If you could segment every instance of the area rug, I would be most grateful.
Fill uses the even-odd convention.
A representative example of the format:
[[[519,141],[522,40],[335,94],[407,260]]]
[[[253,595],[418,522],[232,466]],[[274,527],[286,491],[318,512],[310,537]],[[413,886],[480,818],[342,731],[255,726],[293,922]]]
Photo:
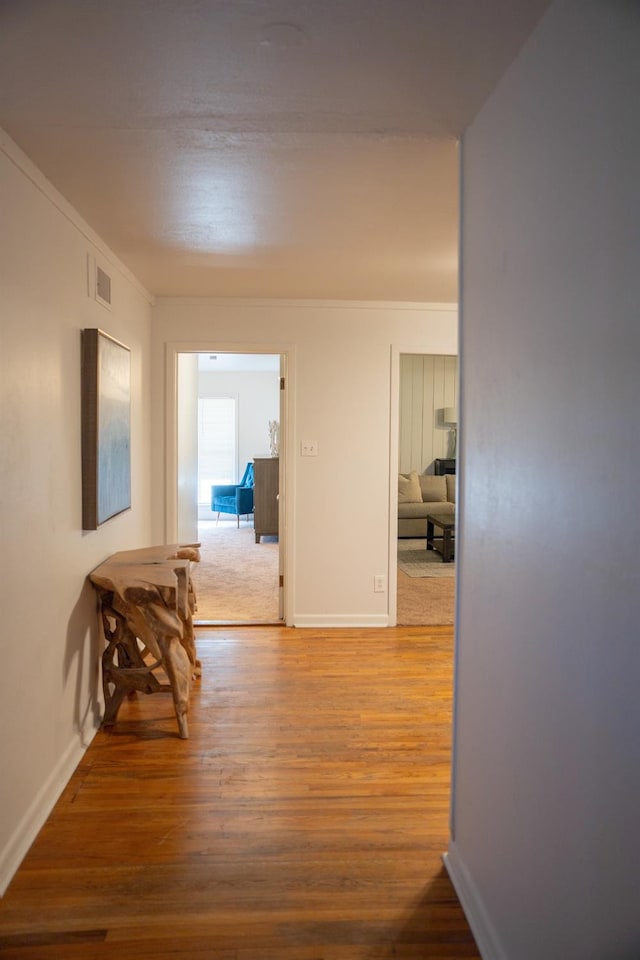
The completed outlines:
[[[412,578],[455,578],[455,562],[449,563],[444,563],[440,554],[434,551],[427,551],[425,539],[398,540],[398,568]]]

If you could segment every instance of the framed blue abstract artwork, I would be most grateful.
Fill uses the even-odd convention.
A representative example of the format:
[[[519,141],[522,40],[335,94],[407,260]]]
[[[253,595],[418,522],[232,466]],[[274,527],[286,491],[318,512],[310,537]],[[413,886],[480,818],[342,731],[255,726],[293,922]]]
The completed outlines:
[[[82,331],[82,492],[83,530],[94,530],[111,518],[131,508],[130,395],[130,349],[98,328],[88,328]]]

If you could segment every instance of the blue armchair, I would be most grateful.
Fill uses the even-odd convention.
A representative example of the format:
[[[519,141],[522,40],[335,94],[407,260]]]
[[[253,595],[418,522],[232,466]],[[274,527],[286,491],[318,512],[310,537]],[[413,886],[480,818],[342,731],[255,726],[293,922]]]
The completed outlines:
[[[238,528],[240,515],[247,515],[253,512],[254,506],[254,468],[253,463],[248,463],[243,476],[239,484],[227,485],[216,485],[211,487],[211,509],[218,514],[217,521],[221,513],[236,515]]]

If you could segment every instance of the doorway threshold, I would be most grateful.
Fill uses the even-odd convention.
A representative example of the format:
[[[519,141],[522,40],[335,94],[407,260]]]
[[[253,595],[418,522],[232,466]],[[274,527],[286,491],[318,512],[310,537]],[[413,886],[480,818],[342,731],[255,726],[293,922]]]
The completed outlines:
[[[207,628],[214,627],[243,627],[266,626],[270,627],[275,626],[285,626],[284,620],[277,620],[194,620],[193,623],[194,628],[203,627]]]

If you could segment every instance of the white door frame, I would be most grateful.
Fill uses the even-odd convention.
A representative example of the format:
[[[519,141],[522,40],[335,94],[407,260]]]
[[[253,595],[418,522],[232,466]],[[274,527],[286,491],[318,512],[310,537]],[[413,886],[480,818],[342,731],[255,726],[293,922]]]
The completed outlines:
[[[170,341],[165,344],[165,474],[164,527],[165,543],[177,542],[178,516],[178,440],[177,412],[178,394],[178,353],[234,353],[279,355],[285,358],[286,384],[281,410],[286,414],[285,424],[280,423],[280,451],[279,550],[284,579],[282,608],[285,625],[291,625],[293,621],[294,571],[291,559],[295,552],[293,543],[294,489],[293,475],[294,459],[288,452],[293,450],[294,422],[295,348],[290,344],[248,344],[211,339],[202,341]]]
[[[390,465],[389,488],[389,606],[389,626],[397,626],[397,546],[398,486],[397,477],[399,461],[399,445],[400,441],[399,428],[400,392],[400,359],[402,355],[439,356],[456,356],[460,363],[458,351],[454,355],[448,350],[437,350],[429,347],[423,343],[401,343],[391,345],[391,359],[390,382],[391,387],[390,406],[390,440],[389,457]]]

